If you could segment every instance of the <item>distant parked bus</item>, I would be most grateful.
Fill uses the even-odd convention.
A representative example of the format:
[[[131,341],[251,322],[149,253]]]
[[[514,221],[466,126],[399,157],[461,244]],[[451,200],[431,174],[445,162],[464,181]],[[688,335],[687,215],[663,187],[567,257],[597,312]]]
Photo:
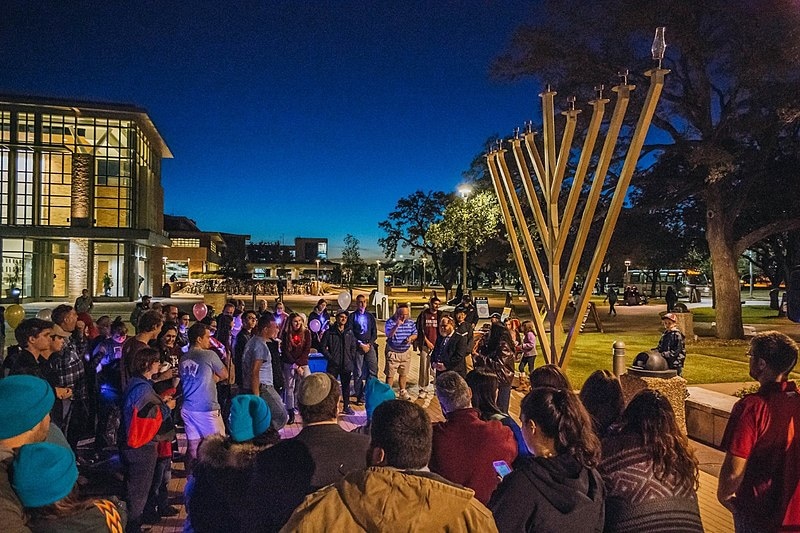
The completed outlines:
[[[691,269],[668,269],[657,271],[632,269],[625,273],[624,286],[636,286],[640,293],[655,297],[665,297],[668,286],[674,286],[678,296],[689,298],[691,289],[696,288],[703,297],[711,297],[711,285],[706,275],[699,270]]]

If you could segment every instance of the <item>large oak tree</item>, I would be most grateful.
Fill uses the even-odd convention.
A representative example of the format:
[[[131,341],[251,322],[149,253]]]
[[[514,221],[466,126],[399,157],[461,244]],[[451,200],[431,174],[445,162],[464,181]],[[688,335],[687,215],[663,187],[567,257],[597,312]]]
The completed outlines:
[[[622,68],[631,68],[630,82],[641,86],[633,95],[641,100],[648,82],[641,74],[653,64],[647,55],[655,26],[666,26],[668,47],[664,66],[671,69],[653,124],[658,131],[650,137],[644,161],[657,165],[666,158],[677,171],[671,178],[675,198],[691,199],[705,214],[705,236],[711,256],[717,308],[717,335],[723,339],[743,336],[737,260],[746,249],[771,235],[800,227],[796,189],[800,168],[791,165],[798,153],[798,86],[800,59],[800,7],[792,0],[676,0],[669,2],[650,0],[545,0],[538,5],[532,24],[519,27],[507,52],[497,59],[492,71],[498,76],[514,79],[528,75],[555,86],[562,95],[576,94],[586,100],[595,84],[610,82]],[[642,172],[639,179],[647,179],[648,173]]]

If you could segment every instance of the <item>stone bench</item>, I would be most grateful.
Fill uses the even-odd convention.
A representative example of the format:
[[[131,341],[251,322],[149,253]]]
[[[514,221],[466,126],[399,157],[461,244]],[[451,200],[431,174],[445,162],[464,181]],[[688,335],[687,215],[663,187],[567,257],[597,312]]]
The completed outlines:
[[[723,435],[728,422],[733,405],[738,401],[737,397],[699,387],[688,387],[689,396],[686,401],[686,424],[689,437],[720,449]]]

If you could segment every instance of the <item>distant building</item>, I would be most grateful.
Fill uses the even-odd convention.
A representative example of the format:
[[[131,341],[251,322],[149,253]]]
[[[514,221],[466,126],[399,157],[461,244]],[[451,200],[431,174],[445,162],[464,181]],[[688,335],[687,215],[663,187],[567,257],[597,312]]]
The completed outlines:
[[[297,237],[295,240],[295,259],[300,262],[312,262],[317,259],[326,260],[328,256],[328,238],[313,238]]]
[[[226,233],[200,231],[194,220],[182,216],[164,215],[164,228],[169,234],[171,247],[163,251],[163,268],[166,280],[187,280],[191,274],[214,272],[220,269],[228,257],[238,257],[243,265],[246,258],[246,243],[250,236]]]
[[[247,268],[254,279],[274,280],[280,278],[296,280],[301,279],[316,279],[319,272],[319,279],[327,281],[331,279],[331,275],[337,265],[328,261],[328,238],[318,238],[296,237],[294,246],[284,245],[278,242],[252,243],[248,246],[248,259]]]
[[[101,103],[36,97],[0,95],[0,265],[3,271],[0,280],[0,298],[6,298],[13,287],[21,289],[21,297],[26,300],[73,299],[86,287],[93,295],[125,300],[134,300],[162,285],[161,248],[171,244],[163,228],[163,191],[161,183],[161,159],[173,157],[168,147],[144,109],[126,104]]]

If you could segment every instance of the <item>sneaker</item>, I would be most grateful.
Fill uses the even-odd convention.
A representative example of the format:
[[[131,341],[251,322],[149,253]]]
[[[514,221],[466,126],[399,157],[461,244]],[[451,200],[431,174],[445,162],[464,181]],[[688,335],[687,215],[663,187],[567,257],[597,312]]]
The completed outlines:
[[[426,399],[428,395],[428,391],[424,389],[420,389],[418,397],[418,399]]]
[[[345,415],[354,415],[355,413],[355,412],[352,408],[348,406],[349,407],[344,408],[342,412]]]
[[[410,396],[407,390],[405,389],[401,389],[399,392],[399,399],[406,400],[410,399]]]

